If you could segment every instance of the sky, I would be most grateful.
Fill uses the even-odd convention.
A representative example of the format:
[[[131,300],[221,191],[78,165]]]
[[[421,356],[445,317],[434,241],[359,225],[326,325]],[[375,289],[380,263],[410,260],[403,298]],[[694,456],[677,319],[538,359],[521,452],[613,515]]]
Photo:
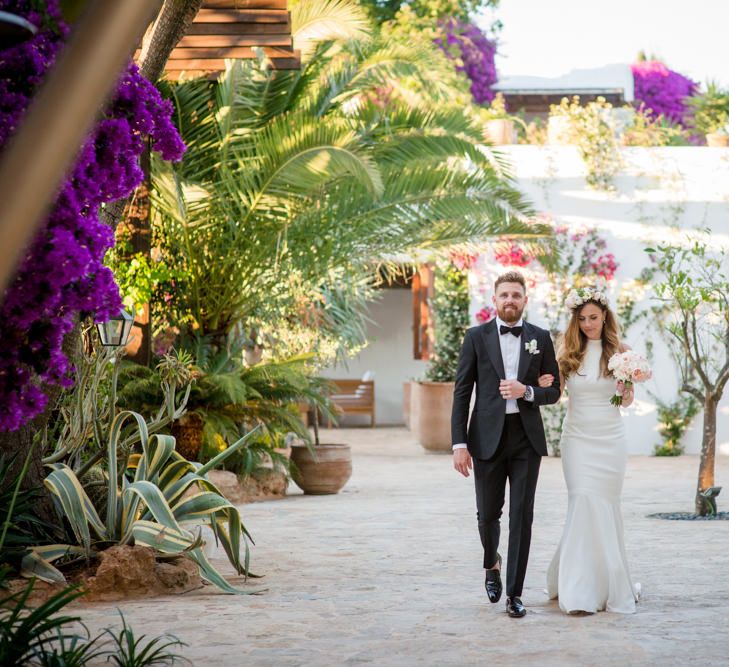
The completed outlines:
[[[671,68],[702,84],[712,79],[729,88],[729,0],[548,0],[501,0],[500,6],[492,13],[485,13],[478,21],[482,28],[490,25],[492,17],[500,19],[504,26],[499,37],[500,44],[496,62],[500,76],[528,75],[552,77],[563,75],[573,69],[597,67],[608,64],[633,62],[641,49],[658,56]]]

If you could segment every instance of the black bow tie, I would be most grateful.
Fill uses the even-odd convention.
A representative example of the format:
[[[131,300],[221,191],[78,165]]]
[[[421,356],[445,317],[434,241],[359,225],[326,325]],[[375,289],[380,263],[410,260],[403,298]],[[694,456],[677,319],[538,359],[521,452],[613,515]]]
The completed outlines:
[[[501,324],[500,329],[500,334],[502,335],[510,333],[516,337],[518,337],[521,335],[523,327],[521,326],[517,326],[509,327]]]

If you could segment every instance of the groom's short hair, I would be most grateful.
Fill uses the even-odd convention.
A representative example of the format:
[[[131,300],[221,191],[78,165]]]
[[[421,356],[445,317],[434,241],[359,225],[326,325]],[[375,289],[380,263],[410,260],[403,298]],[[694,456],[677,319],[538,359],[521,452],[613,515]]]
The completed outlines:
[[[502,283],[510,282],[511,283],[519,283],[523,288],[526,294],[526,285],[525,280],[522,274],[517,271],[513,270],[500,275],[497,277],[494,286],[494,291],[498,291],[498,286]]]

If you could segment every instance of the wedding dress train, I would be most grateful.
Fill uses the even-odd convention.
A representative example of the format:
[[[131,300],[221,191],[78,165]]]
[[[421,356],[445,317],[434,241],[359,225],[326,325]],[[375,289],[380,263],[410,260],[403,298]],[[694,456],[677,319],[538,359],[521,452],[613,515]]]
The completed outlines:
[[[566,385],[569,397],[568,411],[564,422],[561,443],[562,464],[568,492],[568,507],[566,521],[560,544],[548,569],[547,588],[550,599],[558,598],[561,609],[567,613],[579,611],[592,612],[603,610],[621,613],[634,613],[639,590],[631,581],[625,551],[620,501],[627,459],[626,434],[619,410],[609,402],[615,390],[615,381],[599,375],[602,342],[589,340],[582,368],[568,379]]]

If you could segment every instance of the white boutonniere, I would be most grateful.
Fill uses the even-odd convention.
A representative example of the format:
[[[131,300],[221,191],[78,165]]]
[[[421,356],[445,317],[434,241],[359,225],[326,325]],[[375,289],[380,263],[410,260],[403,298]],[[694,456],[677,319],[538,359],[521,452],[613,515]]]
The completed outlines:
[[[537,347],[537,340],[533,339],[525,343],[525,349],[532,355],[538,354],[541,351]]]

